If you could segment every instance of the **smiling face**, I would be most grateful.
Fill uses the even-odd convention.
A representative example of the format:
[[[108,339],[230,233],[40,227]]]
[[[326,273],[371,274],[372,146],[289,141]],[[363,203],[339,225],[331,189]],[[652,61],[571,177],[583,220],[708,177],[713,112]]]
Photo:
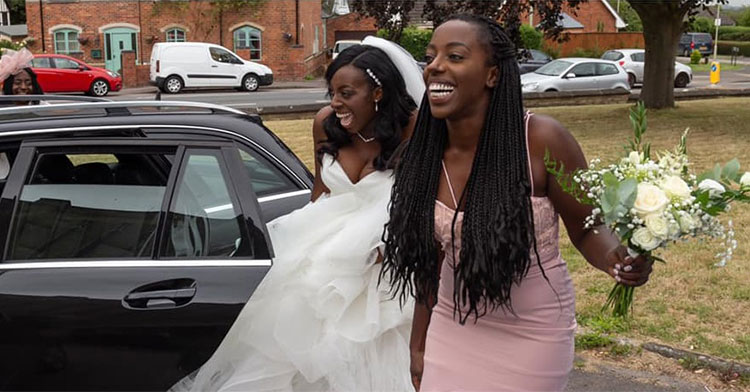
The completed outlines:
[[[488,53],[485,44],[480,40],[478,27],[470,23],[459,20],[451,20],[439,26],[435,31],[426,51],[426,65],[423,76],[429,92],[429,101],[432,114],[435,118],[446,119],[455,119],[469,116],[486,109],[489,104],[490,92],[497,79],[497,67],[488,64]]]
[[[347,65],[340,68],[333,76],[330,83],[331,91],[331,105],[342,127],[351,133],[361,132],[370,126],[376,114],[374,103],[382,98],[382,87],[373,89],[367,75],[360,69],[351,65]]]
[[[33,90],[33,86],[31,77],[27,71],[23,70],[14,76],[13,85],[12,89],[13,95],[25,95],[32,94]]]

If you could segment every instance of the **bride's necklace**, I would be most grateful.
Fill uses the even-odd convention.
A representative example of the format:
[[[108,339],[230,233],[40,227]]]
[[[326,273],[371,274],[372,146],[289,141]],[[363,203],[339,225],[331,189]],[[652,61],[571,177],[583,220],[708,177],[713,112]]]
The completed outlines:
[[[375,138],[374,136],[369,138],[365,138],[360,132],[355,133],[358,135],[361,140],[365,143],[369,143],[375,140]]]

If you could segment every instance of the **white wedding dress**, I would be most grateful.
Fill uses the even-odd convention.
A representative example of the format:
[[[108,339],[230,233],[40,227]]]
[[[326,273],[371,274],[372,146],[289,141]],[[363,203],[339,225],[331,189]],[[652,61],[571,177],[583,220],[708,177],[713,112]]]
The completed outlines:
[[[269,223],[268,228],[276,255],[273,267],[243,309],[238,318],[213,356],[197,373],[175,385],[174,391],[413,391],[409,371],[409,340],[413,303],[407,303],[402,310],[397,299],[391,299],[387,282],[378,283],[382,264],[375,264],[384,226],[388,217],[388,206],[393,179],[391,170],[372,173],[353,184],[337,161],[327,154],[322,159],[321,178],[330,191],[304,207]]]

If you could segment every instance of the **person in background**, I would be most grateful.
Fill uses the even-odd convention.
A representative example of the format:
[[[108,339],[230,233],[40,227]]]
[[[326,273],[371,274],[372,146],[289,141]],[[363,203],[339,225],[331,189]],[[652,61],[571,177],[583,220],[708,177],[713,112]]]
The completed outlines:
[[[0,60],[0,78],[3,82],[3,95],[42,95],[43,91],[37,80],[36,75],[30,67],[33,56],[27,49],[23,48],[17,52],[6,48]],[[32,101],[26,100],[15,101],[16,105],[40,104],[41,102],[37,100]]]

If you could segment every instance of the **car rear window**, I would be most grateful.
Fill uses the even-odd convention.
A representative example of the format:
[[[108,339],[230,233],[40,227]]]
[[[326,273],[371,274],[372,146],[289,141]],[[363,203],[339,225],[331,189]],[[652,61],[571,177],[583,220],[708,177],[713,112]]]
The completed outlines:
[[[694,34],[692,39],[696,42],[701,43],[708,43],[712,41],[712,39],[710,35],[705,33],[698,33],[700,34]]]
[[[611,61],[615,61],[620,59],[624,57],[622,53],[615,51],[608,51],[607,53],[606,51],[602,57],[602,59]]]

